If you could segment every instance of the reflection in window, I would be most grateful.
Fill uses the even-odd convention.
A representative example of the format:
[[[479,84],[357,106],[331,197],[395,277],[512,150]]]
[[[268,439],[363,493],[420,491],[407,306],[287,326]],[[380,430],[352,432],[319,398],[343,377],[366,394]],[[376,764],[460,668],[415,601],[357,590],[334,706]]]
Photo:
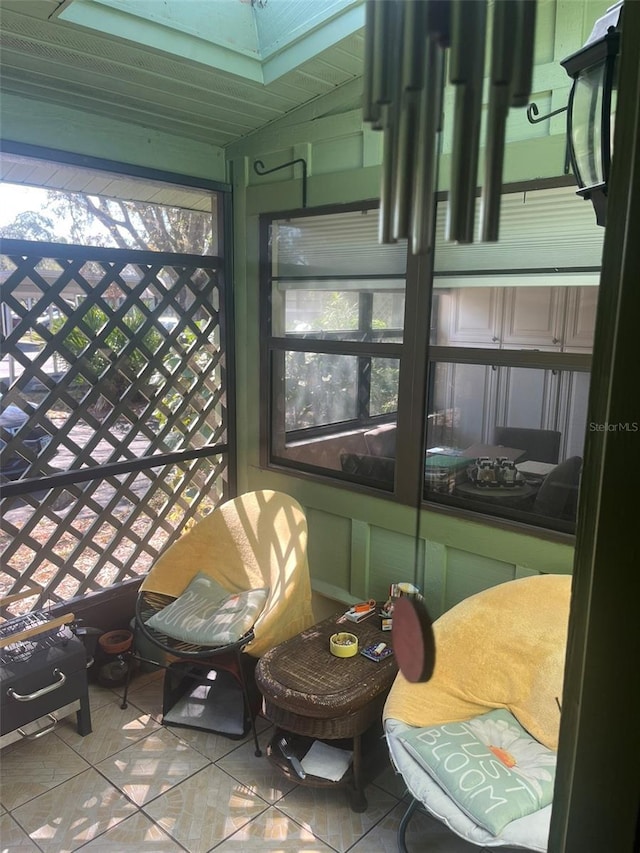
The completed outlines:
[[[569,529],[575,521],[580,478],[589,375],[576,371],[438,362],[432,364],[425,469],[425,499],[450,503],[479,511],[563,530]]]
[[[418,490],[429,503],[568,532],[573,530],[585,430],[590,361],[597,300],[597,268],[601,246],[594,244],[589,225],[572,222],[570,240],[546,214],[566,200],[564,187],[557,190],[505,195],[500,246],[483,245],[461,248],[444,242],[444,205],[439,208],[430,322],[404,313],[416,310],[426,283],[420,265],[407,265],[407,242],[378,243],[378,211],[368,202],[359,209],[338,208],[326,213],[301,211],[285,218],[261,216],[263,255],[261,290],[265,336],[264,388],[269,389],[270,409],[262,459],[265,465],[276,464],[386,492],[398,501],[414,505]],[[427,340],[430,344],[427,383],[427,445],[422,445],[422,385]],[[550,247],[556,247],[554,273],[534,268],[542,255],[548,268]],[[397,460],[396,431],[403,449]]]
[[[389,358],[339,355],[315,352],[301,352],[288,350],[273,353],[273,382],[274,415],[272,438],[274,456],[281,462],[289,461],[353,475],[356,480],[376,484],[393,482],[395,459],[395,413],[397,409],[399,370],[399,359]]]
[[[400,361],[404,339],[406,242],[384,247],[378,243],[378,211],[366,205],[363,209],[345,210],[329,215],[306,215],[268,222],[269,272],[262,291],[270,322],[269,330],[271,411],[270,461],[388,490],[393,488],[395,472],[395,425],[397,416]],[[386,444],[381,436],[389,431]]]
[[[319,353],[297,352],[287,352],[285,358],[285,420],[287,431],[329,424],[335,424],[355,418],[357,414],[357,358]]]

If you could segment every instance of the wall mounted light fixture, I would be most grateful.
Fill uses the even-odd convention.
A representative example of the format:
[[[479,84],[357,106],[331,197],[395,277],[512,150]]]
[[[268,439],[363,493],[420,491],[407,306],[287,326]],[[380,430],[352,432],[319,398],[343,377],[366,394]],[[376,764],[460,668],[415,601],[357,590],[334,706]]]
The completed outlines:
[[[622,20],[623,0],[620,0],[596,21],[590,36],[584,46],[561,62],[567,73],[574,80],[569,99],[567,118],[567,132],[572,168],[579,187],[578,194],[593,204],[598,225],[605,226],[608,185],[612,152],[617,85],[618,60]]]

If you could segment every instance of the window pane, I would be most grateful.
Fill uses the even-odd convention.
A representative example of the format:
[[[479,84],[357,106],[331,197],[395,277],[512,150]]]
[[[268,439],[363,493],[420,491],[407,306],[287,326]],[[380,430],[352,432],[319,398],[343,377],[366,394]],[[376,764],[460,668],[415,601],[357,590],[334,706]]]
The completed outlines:
[[[399,360],[290,351],[278,351],[273,354],[273,401],[272,458],[280,463],[307,466],[323,469],[343,479],[387,489],[393,488],[395,468],[395,424],[398,390]]]
[[[489,403],[492,386],[491,379],[491,367],[486,365],[439,363],[432,366],[432,389],[429,400],[428,437],[427,447],[442,446],[461,449],[477,440],[478,435],[482,435],[486,412],[486,407]]]
[[[285,333],[304,334],[310,332],[322,333],[327,331],[335,332],[338,337],[341,330],[358,330],[359,317],[358,306],[360,294],[334,290],[326,291],[297,289],[285,291]]]
[[[302,282],[278,282],[273,285],[271,302],[272,320],[272,332],[274,336],[294,335],[299,337],[360,341],[402,342],[405,299],[405,280],[319,282],[309,280]]]
[[[378,292],[373,294],[373,317],[372,324],[375,329],[394,329],[398,330],[398,340],[402,340],[402,335],[404,323],[405,300],[404,287],[404,282],[401,293],[391,292]]]
[[[406,267],[407,244],[404,240],[392,245],[378,243],[378,210],[363,210],[274,221],[271,226],[272,275],[277,276],[348,275],[404,275]]]
[[[54,171],[46,161],[2,152],[0,160],[5,178],[0,184],[0,237],[80,245],[207,255],[217,255],[222,248],[217,241],[220,223],[219,194],[213,191],[71,165],[58,164]],[[47,186],[29,186],[23,176],[37,173],[47,176]]]
[[[431,366],[425,473],[425,498],[554,529],[571,531],[575,522],[585,431],[587,374],[568,371],[439,362]]]
[[[397,397],[400,364],[399,360],[391,359],[371,358],[370,404],[370,416],[385,415],[396,412],[398,405],[398,395]]]
[[[499,287],[460,287],[434,292],[434,309],[432,339],[433,344],[448,346],[487,347],[496,348],[500,346],[499,333],[502,313],[503,293]]]
[[[305,352],[289,352],[285,354],[285,366],[284,389],[286,416],[286,430],[294,430],[351,420],[357,416],[357,381],[358,357]]]

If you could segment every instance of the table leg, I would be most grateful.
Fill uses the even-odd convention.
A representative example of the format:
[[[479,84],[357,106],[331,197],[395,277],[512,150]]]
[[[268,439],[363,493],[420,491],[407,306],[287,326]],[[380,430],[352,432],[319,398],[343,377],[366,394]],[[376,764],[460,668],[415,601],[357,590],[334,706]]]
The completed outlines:
[[[353,755],[352,759],[353,781],[353,790],[351,791],[350,801],[351,809],[355,812],[360,813],[365,812],[368,806],[363,787],[362,778],[362,760],[361,735],[355,735],[353,739]]]

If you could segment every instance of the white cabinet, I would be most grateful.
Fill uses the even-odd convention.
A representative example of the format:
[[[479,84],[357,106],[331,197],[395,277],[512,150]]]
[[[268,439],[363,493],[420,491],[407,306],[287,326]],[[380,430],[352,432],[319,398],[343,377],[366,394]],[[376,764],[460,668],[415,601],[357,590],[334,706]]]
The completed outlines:
[[[493,287],[471,287],[467,288],[455,288],[440,297],[440,313],[438,325],[438,345],[460,345],[476,347],[495,347],[500,345],[500,333],[502,321],[503,293],[501,288]]]
[[[568,288],[567,305],[564,338],[564,351],[592,351],[599,288],[594,286],[584,286]]]
[[[558,430],[562,433],[560,458],[582,454],[589,383],[589,373],[560,369],[560,358],[559,369],[549,369],[443,362],[435,367],[430,434],[433,443],[461,447],[481,441],[491,443],[496,425]],[[586,353],[591,352],[599,288],[591,286],[523,287],[481,287],[453,288],[439,295],[436,344],[443,346]]]
[[[590,286],[562,287],[527,286],[523,287],[481,287],[453,288],[448,292],[439,294],[436,344],[444,346],[458,346],[498,348],[516,348],[582,352],[591,350],[595,325],[598,288]]]
[[[554,287],[505,287],[503,323],[501,337],[502,346],[506,348],[524,346],[529,347],[560,348],[562,344],[566,295],[566,288]]]

